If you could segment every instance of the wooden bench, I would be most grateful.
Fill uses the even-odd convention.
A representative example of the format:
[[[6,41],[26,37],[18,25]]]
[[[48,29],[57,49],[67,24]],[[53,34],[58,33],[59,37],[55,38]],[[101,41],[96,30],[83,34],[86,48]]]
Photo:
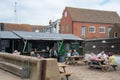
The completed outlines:
[[[68,78],[74,73],[70,73],[66,72],[67,73],[61,72],[60,74],[61,78],[62,76],[66,76],[66,79],[69,80]]]
[[[117,66],[118,67],[119,66],[115,64],[114,65],[110,65],[112,66],[115,71]]]
[[[119,66],[115,64],[113,65],[102,65],[101,67],[103,72],[104,71],[109,71],[110,67],[112,67],[116,72],[116,67]]]
[[[58,63],[58,67],[61,68],[59,67],[63,68],[63,71],[60,71],[60,75],[61,77],[66,76],[66,79],[68,80],[69,76],[71,76],[72,73],[65,72],[67,71],[65,69],[67,66],[69,66],[63,63]]]
[[[30,68],[26,67],[19,66],[15,64],[9,63],[4,61],[0,61],[0,68],[4,70],[14,74],[21,77],[22,79],[25,78],[29,78],[30,76]]]
[[[75,62],[77,63],[82,63],[87,64],[88,61],[83,59],[84,60],[79,60]]]

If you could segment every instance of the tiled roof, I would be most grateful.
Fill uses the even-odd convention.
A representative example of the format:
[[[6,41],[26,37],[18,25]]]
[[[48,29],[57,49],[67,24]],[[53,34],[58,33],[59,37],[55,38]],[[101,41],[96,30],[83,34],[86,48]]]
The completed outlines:
[[[48,26],[39,25],[35,25],[23,24],[19,24],[7,23],[3,23],[4,25],[4,30],[7,31],[27,31],[32,32],[33,31],[34,32],[36,30],[40,30],[44,28],[47,28]]]
[[[116,26],[120,28],[120,23],[116,23],[115,22],[114,27]]]
[[[26,24],[16,24],[8,23],[4,23],[5,32],[6,31],[30,31],[31,33],[32,29],[30,27],[30,25]]]
[[[66,7],[66,9],[70,15],[72,19],[72,21],[77,21],[86,22],[101,23],[119,23],[120,22],[120,18],[118,14],[116,12],[112,11],[105,11],[99,10],[85,9],[78,8]]]
[[[41,30],[48,27],[49,26],[37,25],[32,25],[30,26],[32,30],[32,31],[39,30]]]

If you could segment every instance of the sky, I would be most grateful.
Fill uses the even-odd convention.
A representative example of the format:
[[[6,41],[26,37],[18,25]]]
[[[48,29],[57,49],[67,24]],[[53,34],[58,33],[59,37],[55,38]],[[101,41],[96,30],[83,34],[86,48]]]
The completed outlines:
[[[100,10],[115,11],[120,15],[120,0],[0,0],[0,23],[4,22],[5,23],[14,23],[23,24],[40,25],[47,25],[49,24],[49,20],[55,21],[56,20],[61,18],[62,17],[62,13],[66,6],[69,7],[83,8],[90,9]],[[16,14],[15,11],[15,2],[17,2],[16,7]]]

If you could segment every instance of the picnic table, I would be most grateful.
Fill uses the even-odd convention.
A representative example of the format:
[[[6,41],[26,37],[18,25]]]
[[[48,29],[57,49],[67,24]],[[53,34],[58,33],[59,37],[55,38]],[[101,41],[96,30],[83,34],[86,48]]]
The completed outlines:
[[[102,71],[109,71],[110,66],[111,67],[115,70],[116,70],[117,65],[109,65],[104,63],[105,60],[103,59],[94,59],[96,60],[93,59],[89,61],[91,61],[90,65],[89,63],[89,68],[101,68]]]
[[[63,68],[63,71],[60,71],[61,78],[62,76],[66,76],[66,79],[68,80],[68,77],[71,76],[72,73],[68,72],[67,73],[65,68],[69,65],[67,65],[63,63],[58,63],[58,67],[61,68],[59,67]]]
[[[103,62],[106,60],[102,59],[93,59],[89,60],[91,61],[89,65],[90,69],[92,67],[97,68],[95,67],[101,68],[103,64]]]
[[[75,65],[78,61],[82,61],[84,58],[84,56],[80,55],[82,56],[69,56],[65,62],[66,64],[70,64]]]
[[[58,63],[58,67],[62,67],[63,68],[63,72],[66,72],[66,69],[65,68],[69,65],[67,65],[63,63]]]

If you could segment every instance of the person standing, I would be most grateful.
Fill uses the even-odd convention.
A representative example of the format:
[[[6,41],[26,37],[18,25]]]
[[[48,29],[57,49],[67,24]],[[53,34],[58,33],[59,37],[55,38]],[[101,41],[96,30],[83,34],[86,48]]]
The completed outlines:
[[[50,52],[49,57],[52,58],[57,58],[58,57],[57,50],[56,52],[55,47],[52,47],[49,52]]]

